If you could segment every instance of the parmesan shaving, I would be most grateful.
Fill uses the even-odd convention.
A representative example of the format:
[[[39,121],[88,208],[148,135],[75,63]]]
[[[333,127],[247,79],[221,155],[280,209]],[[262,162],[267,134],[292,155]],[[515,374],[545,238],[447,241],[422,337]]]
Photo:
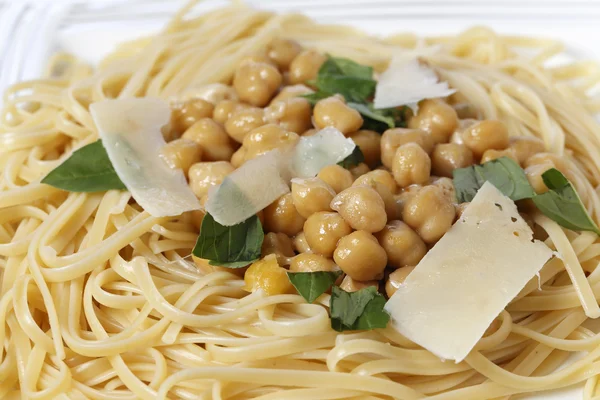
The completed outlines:
[[[353,140],[344,136],[340,131],[332,127],[328,127],[321,130],[312,136],[305,136],[301,137],[294,150],[292,156],[291,167],[294,177],[303,178],[315,177],[321,169],[327,166],[336,164],[344,159],[351,154],[356,146]]]

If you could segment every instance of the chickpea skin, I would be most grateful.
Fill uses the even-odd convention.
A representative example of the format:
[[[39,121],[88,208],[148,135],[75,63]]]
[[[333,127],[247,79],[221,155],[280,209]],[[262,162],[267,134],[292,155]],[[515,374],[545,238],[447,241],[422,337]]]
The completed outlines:
[[[264,226],[266,231],[283,233],[289,236],[292,236],[302,231],[306,219],[299,214],[294,205],[291,193],[287,193],[274,202],[272,203],[263,210],[265,219]]]
[[[312,214],[305,222],[303,230],[306,241],[312,252],[320,254],[326,257],[331,257],[339,240],[353,231],[350,226],[337,212],[327,212],[323,211]]]
[[[376,238],[369,232],[358,230],[340,239],[333,255],[335,263],[349,276],[353,279],[359,281],[370,281],[379,279],[383,276],[383,272],[387,263],[387,256],[385,251],[379,244]]]
[[[509,146],[514,152],[517,158],[519,163],[523,164],[528,159],[537,153],[541,153],[546,151],[544,142],[540,139],[535,137],[528,137],[523,136],[519,137],[511,137],[509,140]]]
[[[408,143],[415,143],[422,147],[427,154],[431,153],[434,147],[434,144],[430,134],[423,130],[415,129],[394,128],[386,130],[382,135],[380,144],[381,150],[381,160],[384,166],[390,169],[392,168],[393,160],[397,149],[401,146]]]
[[[407,143],[398,148],[394,157],[392,167],[392,172],[398,186],[402,187],[406,187],[412,184],[426,184],[429,180],[431,169],[431,161],[428,155],[420,146],[415,143]]]
[[[431,185],[425,187],[420,190],[411,198],[407,202],[404,206],[403,213],[403,218],[404,222],[416,231],[425,243],[431,244],[437,241],[449,230],[453,223],[455,216],[455,209],[452,203],[448,201],[439,187]]]
[[[335,191],[327,184],[318,177],[301,179],[298,178],[292,179],[291,191],[294,204],[299,214],[306,218],[310,217],[313,213],[321,211],[331,211],[330,204],[335,195]]]
[[[348,106],[337,96],[334,96],[318,101],[315,106],[313,111],[313,115],[315,126],[320,129],[328,127],[333,127],[337,129],[346,136],[351,133],[359,130],[363,123],[362,117],[358,111]]]
[[[312,50],[305,50],[293,59],[289,66],[289,79],[292,84],[299,84],[316,78],[321,65],[326,61],[327,57],[319,52]]]
[[[263,109],[252,107],[247,108],[243,108],[233,112],[231,116],[225,123],[225,129],[229,136],[237,142],[242,143],[245,136],[252,130],[265,124],[264,117],[264,113]]]
[[[365,281],[364,282],[353,280],[349,275],[345,276],[340,285],[340,289],[341,289],[347,292],[355,292],[368,287],[372,287],[379,288],[379,280]]]
[[[385,288],[388,298],[392,297],[393,295],[404,282],[410,273],[414,270],[415,266],[407,266],[399,268],[390,274],[386,283]]]
[[[282,83],[282,76],[276,67],[267,63],[259,62],[247,62],[241,64],[236,70],[233,81],[233,86],[241,100],[254,106],[263,107],[268,104]]]
[[[219,185],[227,175],[234,171],[234,167],[229,162],[223,161],[219,161],[215,162],[202,162],[192,165],[189,170],[189,184],[192,190],[199,199],[208,194],[209,189],[213,186]]]
[[[352,185],[354,179],[350,171],[338,165],[330,165],[321,169],[317,176],[319,178],[329,185],[336,193],[338,193],[346,189]]]
[[[312,110],[310,104],[306,99],[298,97],[294,97],[283,100],[272,102],[269,106],[265,108],[265,120],[270,123],[277,124],[285,130],[294,132],[299,134],[304,132],[312,127]]]
[[[441,143],[448,142],[452,134],[458,126],[458,117],[456,111],[449,105],[442,100],[438,99],[428,99],[419,103],[419,108],[418,113],[409,120],[408,127],[414,129],[421,129],[430,133],[431,137],[435,143]]]
[[[203,150],[203,158],[207,161],[229,161],[234,151],[234,142],[227,134],[221,125],[209,118],[204,118],[199,120],[187,130],[183,134],[182,138],[191,140],[200,145]]]
[[[165,163],[172,169],[182,169],[185,175],[187,176],[189,170],[192,165],[200,161],[202,156],[202,148],[195,142],[191,140],[183,138],[179,138],[166,144],[161,151],[160,156]]]
[[[336,195],[331,202],[331,208],[339,213],[343,218],[353,229],[360,230],[364,230],[368,232],[376,232],[381,230],[385,226],[387,219],[385,204],[383,200],[376,190],[369,186],[353,186]]]
[[[465,145],[453,143],[444,143],[436,145],[431,157],[432,167],[432,173],[437,176],[452,177],[455,169],[468,167],[474,163],[474,159],[472,151]]]
[[[272,41],[268,47],[267,52],[268,57],[282,70],[287,70],[292,62],[300,53],[302,51],[302,47],[296,41],[277,38]]]
[[[359,148],[363,154],[365,159],[365,163],[371,168],[375,167],[380,163],[381,153],[381,148],[380,144],[381,140],[381,135],[375,131],[367,130],[360,130],[348,135],[355,143]]]
[[[304,253],[295,256],[292,260],[290,266],[290,272],[307,272],[330,271],[330,272],[339,270],[339,267],[330,259],[318,254]]]
[[[497,150],[505,149],[509,144],[509,136],[507,128],[502,122],[495,120],[485,120],[476,123],[465,129],[461,135],[465,145],[471,149],[476,158],[480,158],[486,150],[492,149]]]
[[[421,259],[425,256],[427,249],[426,245],[416,232],[403,222],[398,220],[388,222],[384,229],[375,235],[388,256],[388,265],[394,268],[400,268],[409,265],[417,265]]]

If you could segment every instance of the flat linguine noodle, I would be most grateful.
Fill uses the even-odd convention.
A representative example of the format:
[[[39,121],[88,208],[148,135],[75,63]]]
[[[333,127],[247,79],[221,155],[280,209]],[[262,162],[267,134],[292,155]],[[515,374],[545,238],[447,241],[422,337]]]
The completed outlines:
[[[426,397],[438,400],[506,399],[519,394],[561,388],[585,381],[584,400],[600,398],[600,337],[585,326],[590,317],[600,316],[600,241],[595,233],[567,231],[540,214],[535,220],[548,234],[547,244],[562,254],[545,265],[498,318],[467,358],[459,363],[441,360],[389,328],[363,332],[337,333],[330,328],[328,293],[310,305],[298,294],[266,295],[261,291],[246,293],[243,280],[231,272],[202,273],[188,257],[198,233],[188,217],[154,218],[132,201],[128,192],[68,193],[38,182],[75,150],[98,139],[88,105],[102,99],[146,96],[172,99],[190,87],[231,80],[238,60],[265,47],[275,37],[286,37],[312,48],[369,65],[381,73],[397,49],[418,49],[424,60],[487,119],[502,119],[512,135],[540,137],[550,151],[565,157],[570,177],[593,220],[600,221],[600,127],[594,118],[600,103],[587,93],[600,81],[600,68],[592,62],[574,62],[550,68],[546,62],[564,49],[554,41],[497,35],[487,28],[472,28],[457,36],[420,39],[408,34],[379,39],[347,27],[318,24],[301,15],[280,15],[233,5],[190,19],[185,8],[159,34],[121,45],[94,70],[69,55],[54,56],[46,78],[13,85],[5,95],[0,130],[0,399],[276,399],[418,399]],[[582,353],[578,360],[559,370],[569,355]]]

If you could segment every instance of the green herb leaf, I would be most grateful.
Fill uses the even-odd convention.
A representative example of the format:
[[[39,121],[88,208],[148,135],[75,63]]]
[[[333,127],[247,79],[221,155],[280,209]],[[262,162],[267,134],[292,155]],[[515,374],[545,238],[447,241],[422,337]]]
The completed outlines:
[[[73,152],[70,157],[44,177],[41,182],[70,192],[99,192],[111,190],[126,190],[126,188],[116,173],[100,140],[98,140],[79,149]]]
[[[514,201],[528,198],[532,198],[535,194],[524,173],[520,166],[514,161],[507,157],[502,157],[479,165],[475,165],[465,168],[457,169],[453,171],[453,181],[456,192],[456,196],[459,203],[471,201],[481,186],[487,181],[491,183],[506,196],[510,197]]]
[[[312,303],[322,294],[329,289],[342,274],[342,271],[319,271],[315,272],[299,272],[295,273],[291,272],[287,272],[288,277],[293,286],[294,286],[300,295],[305,298],[307,302]]]
[[[350,102],[346,104],[352,108],[356,110],[364,117],[370,120],[380,122],[388,126],[384,129],[395,127],[395,122],[394,117],[384,112],[384,110],[375,110],[371,104],[362,104]]]
[[[230,268],[241,268],[259,259],[261,255],[261,248],[264,238],[264,233],[260,221],[256,215],[251,217],[243,222],[233,226],[224,226],[215,221],[208,212],[204,217],[202,223],[199,237],[193,250],[193,254],[198,257],[209,260],[209,264],[219,266]]]
[[[339,165],[347,169],[354,167],[358,165],[363,162],[364,162],[364,155],[358,146],[355,146],[354,151],[343,160],[337,163]]]
[[[306,94],[299,96],[308,100],[309,103],[313,106],[319,101],[326,98],[333,96],[333,94],[321,91],[317,91],[317,92]]]
[[[553,168],[543,173],[542,177],[546,185],[550,190],[547,192],[533,197],[533,201],[541,212],[565,228],[577,231],[592,231],[600,236],[600,230],[596,224],[588,214],[573,186],[561,172]]]
[[[337,331],[354,330],[367,330],[386,327],[389,320],[389,316],[383,309],[385,302],[385,298],[373,287],[368,287],[355,292],[346,292],[338,287],[333,285],[330,302],[331,324],[332,328]]]
[[[368,79],[372,79],[373,73],[373,68],[369,66],[365,66],[357,63],[349,59],[329,56],[328,59],[323,63],[318,72],[318,75],[340,75]]]
[[[318,75],[316,84],[320,92],[340,94],[344,96],[345,100],[349,102],[365,102],[375,91],[376,82],[372,79],[368,79],[349,76],[327,75],[324,76]]]

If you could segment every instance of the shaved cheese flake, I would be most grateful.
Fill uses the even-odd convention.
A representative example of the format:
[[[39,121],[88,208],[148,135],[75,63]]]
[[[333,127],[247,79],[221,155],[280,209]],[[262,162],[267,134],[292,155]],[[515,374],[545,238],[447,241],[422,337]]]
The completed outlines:
[[[418,109],[417,105],[420,100],[445,97],[455,93],[455,90],[449,88],[447,82],[438,82],[438,78],[435,72],[427,66],[420,63],[416,57],[404,54],[393,57],[386,71],[380,75],[376,88],[374,99],[374,107],[377,109],[389,108],[407,105],[416,113]]]
[[[161,133],[161,127],[169,123],[171,111],[167,103],[160,99],[146,98],[131,98],[106,100],[91,104],[90,110],[104,147],[117,174],[138,204],[151,215],[157,217],[181,215],[183,212],[200,209],[201,205],[189,187],[182,171],[170,169],[164,161],[159,157],[162,147],[166,144]]]
[[[353,140],[344,136],[340,131],[332,127],[328,127],[321,130],[312,136],[305,136],[301,137],[294,150],[291,161],[291,167],[294,177],[307,178],[316,176],[323,167],[336,164],[344,159],[351,154],[356,146]]]
[[[464,359],[483,335],[490,324],[540,270],[554,253],[542,242],[532,240],[533,232],[518,213],[516,204],[487,181],[480,189],[459,220],[425,256],[386,304],[385,309],[390,313],[393,325],[401,334],[440,357],[458,362]]]
[[[290,190],[288,185],[290,177],[286,172],[287,168],[284,163],[284,156],[277,150],[273,150],[263,155],[248,161],[225,178],[221,184],[210,191],[206,205],[206,209],[220,225],[231,226],[240,223],[258,212]]]

